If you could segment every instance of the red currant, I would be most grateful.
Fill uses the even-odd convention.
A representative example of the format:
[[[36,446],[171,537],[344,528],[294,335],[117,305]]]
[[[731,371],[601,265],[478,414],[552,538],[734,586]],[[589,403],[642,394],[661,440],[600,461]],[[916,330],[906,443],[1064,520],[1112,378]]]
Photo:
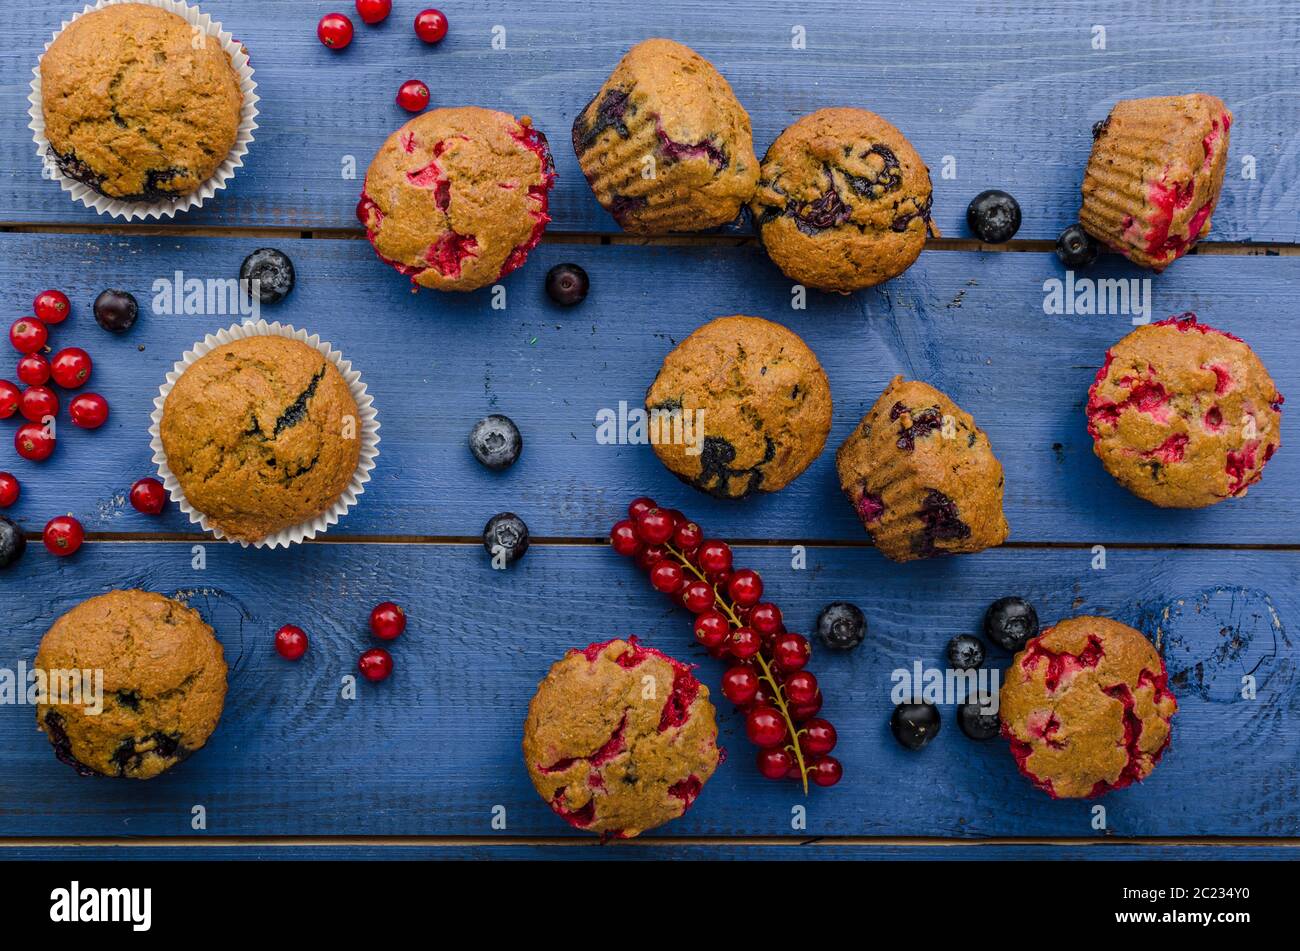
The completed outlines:
[[[668,512],[658,509],[650,509],[642,514],[636,521],[636,530],[639,538],[646,543],[653,545],[663,545],[672,537],[674,526],[672,518]]]
[[[20,401],[20,413],[31,422],[42,423],[49,419],[57,417],[59,406],[59,399],[52,390],[44,386],[33,386],[23,392]]]
[[[20,456],[31,461],[39,462],[48,459],[55,449],[56,439],[48,427],[40,423],[30,422],[20,427],[15,434],[14,442],[16,450]]]
[[[36,317],[46,325],[58,324],[64,321],[70,314],[70,302],[68,298],[63,292],[56,290],[46,290],[37,295],[34,301],[34,312]]]
[[[796,761],[792,754],[786,749],[782,747],[759,750],[757,758],[757,764],[760,774],[769,779],[778,780],[786,778],[792,768],[796,768]]]
[[[366,24],[372,25],[381,22],[390,15],[392,8],[392,0],[356,0],[356,9],[359,16]]]
[[[674,533],[678,526],[682,525],[687,521],[686,517],[681,511],[674,509],[667,509],[666,512],[672,520],[674,527]]]
[[[724,696],[735,705],[743,707],[749,704],[754,698],[759,686],[760,681],[758,675],[750,666],[738,665],[728,669],[722,676],[721,687]]]
[[[792,704],[799,706],[810,702],[818,695],[818,683],[816,677],[810,671],[800,670],[793,673],[785,679],[783,686],[786,695]]]
[[[17,413],[21,397],[21,391],[12,382],[5,380],[0,380],[0,419],[8,419]]]
[[[816,715],[821,709],[823,702],[822,694],[819,691],[812,700],[804,704],[791,705],[789,709],[790,714],[793,720],[799,723],[805,722]]]
[[[430,8],[422,11],[415,17],[414,28],[417,35],[424,43],[435,44],[441,41],[446,35],[448,31],[448,20],[439,10]]]
[[[765,638],[783,631],[782,614],[778,606],[770,603],[759,603],[754,606],[750,614],[750,624]]]
[[[93,362],[88,353],[82,349],[73,347],[61,350],[55,354],[51,361],[51,374],[55,383],[65,389],[77,389],[89,380],[93,367]]]
[[[842,766],[837,759],[829,756],[823,756],[808,764],[808,776],[817,786],[824,787],[833,786],[839,782],[843,774]]]
[[[648,572],[660,562],[669,557],[667,549],[661,545],[646,545],[635,556],[635,562],[641,570]]]
[[[749,569],[740,569],[733,574],[727,584],[727,590],[732,600],[738,605],[744,607],[750,607],[756,605],[762,597],[763,585],[761,579],[756,572]]]
[[[29,386],[37,386],[46,384],[50,378],[50,366],[45,357],[39,354],[29,354],[22,357],[18,364],[17,373],[19,381]]]
[[[22,354],[30,354],[40,350],[45,346],[48,340],[48,330],[45,324],[33,317],[23,317],[15,321],[10,329],[9,338],[13,347]]]
[[[635,529],[631,521],[626,519],[618,522],[613,527],[610,534],[611,545],[617,554],[627,557],[633,556],[639,551],[641,544],[636,534]]]
[[[714,648],[720,646],[726,638],[730,629],[728,620],[720,611],[707,611],[695,617],[694,632],[697,641],[707,648]]]
[[[405,631],[407,619],[403,609],[393,602],[383,602],[375,607],[371,613],[369,622],[372,633],[377,637],[384,640],[393,640]]]
[[[358,668],[364,677],[372,682],[379,682],[384,680],[392,673],[393,663],[391,655],[385,650],[381,648],[373,648],[361,654],[358,663]]]
[[[131,504],[138,512],[148,515],[159,515],[165,506],[167,497],[163,484],[156,479],[147,476],[135,482],[130,489],[129,497]]]
[[[294,625],[284,625],[275,632],[275,648],[278,654],[286,660],[295,661],[301,658],[306,652],[309,645],[306,633],[300,628]]]
[[[416,113],[423,111],[429,104],[430,93],[427,85],[419,80],[413,79],[405,82],[400,86],[396,98],[397,104],[409,112]]]
[[[728,650],[735,657],[742,660],[748,659],[759,652],[761,645],[761,638],[751,627],[740,627],[732,631],[727,643]]]
[[[353,39],[354,29],[352,22],[348,17],[340,13],[328,13],[318,22],[317,35],[321,43],[333,50],[340,50],[347,47]]]
[[[786,723],[777,710],[768,705],[755,705],[748,713],[746,719],[746,732],[751,742],[763,749],[778,746],[787,739]]]
[[[779,667],[784,671],[789,672],[799,670],[805,666],[810,657],[811,651],[809,643],[803,636],[793,633],[787,633],[778,637],[773,644],[773,655]]]
[[[702,530],[698,524],[692,521],[686,520],[676,525],[673,537],[673,543],[680,550],[687,553],[694,552],[701,544],[703,539]]]
[[[715,603],[715,594],[711,585],[703,581],[695,580],[688,583],[683,590],[682,602],[685,607],[694,614],[699,614],[712,608]]]
[[[0,508],[8,508],[17,502],[21,493],[20,483],[13,475],[7,472],[0,472]]]
[[[628,507],[628,514],[630,519],[635,522],[644,514],[650,510],[657,507],[653,499],[646,497],[639,497],[631,502]]]
[[[84,529],[78,521],[71,516],[58,516],[47,523],[43,535],[44,544],[48,551],[58,557],[66,557],[72,555],[82,546],[84,539]]]
[[[803,724],[800,738],[802,749],[811,756],[822,756],[829,752],[835,747],[837,740],[837,733],[833,725],[824,719],[817,718],[809,720]]]
[[[698,556],[700,568],[709,575],[720,574],[724,572],[730,572],[732,565],[732,555],[730,547],[724,542],[718,541],[703,541],[698,550]]]
[[[653,587],[660,592],[671,595],[677,593],[681,588],[685,581],[683,569],[676,561],[664,560],[658,563],[651,569],[650,580]]]
[[[109,405],[102,395],[92,393],[85,393],[74,398],[69,407],[69,412],[73,423],[77,426],[84,429],[97,429],[105,423],[109,415]]]

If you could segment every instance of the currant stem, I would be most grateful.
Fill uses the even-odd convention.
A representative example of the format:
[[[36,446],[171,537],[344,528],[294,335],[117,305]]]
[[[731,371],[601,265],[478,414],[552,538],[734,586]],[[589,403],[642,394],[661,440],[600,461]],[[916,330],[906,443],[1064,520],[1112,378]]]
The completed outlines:
[[[790,714],[782,691],[760,649],[754,656],[762,670],[762,677],[770,685],[776,705],[787,726],[800,773],[804,794],[808,795],[808,772],[798,740],[799,733]],[[735,627],[743,626],[729,602],[721,596],[717,589],[698,568],[669,543],[666,548],[681,565],[702,581],[709,584],[715,595],[715,602],[725,613]]]

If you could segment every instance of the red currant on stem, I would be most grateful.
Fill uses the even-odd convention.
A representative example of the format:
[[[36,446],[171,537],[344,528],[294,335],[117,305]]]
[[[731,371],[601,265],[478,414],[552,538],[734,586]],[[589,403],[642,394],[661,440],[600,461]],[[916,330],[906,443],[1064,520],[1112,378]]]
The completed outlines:
[[[337,51],[345,48],[352,42],[354,31],[353,24],[348,17],[340,13],[328,13],[321,18],[318,24],[317,32],[318,38],[322,44],[331,49]]]
[[[673,544],[684,553],[694,552],[701,545],[703,538],[702,530],[696,522],[684,520],[675,527],[673,538]]]
[[[91,393],[77,395],[69,406],[69,412],[73,423],[77,426],[84,429],[97,429],[107,421],[109,414],[109,405],[102,395]]]
[[[757,604],[762,597],[763,585],[761,579],[757,573],[749,569],[741,569],[734,572],[727,584],[727,590],[732,600],[741,607],[751,607]]]
[[[79,550],[84,540],[84,529],[78,521],[71,516],[58,516],[47,523],[43,533],[43,541],[46,548],[57,557],[67,557]]]
[[[93,362],[88,354],[82,348],[64,348],[56,353],[51,361],[51,374],[56,384],[65,389],[77,389],[89,380],[93,367]]]
[[[738,665],[728,669],[723,675],[721,683],[721,688],[724,695],[729,701],[738,706],[744,707],[754,700],[760,685],[758,676],[751,666]]]
[[[30,354],[40,350],[45,346],[48,340],[48,330],[45,324],[33,317],[23,317],[15,321],[10,328],[9,337],[12,346],[19,352],[23,354]]]
[[[166,492],[164,486],[156,479],[147,477],[139,480],[132,485],[129,495],[131,506],[143,514],[156,515],[161,513],[166,503]]]
[[[729,620],[719,611],[706,611],[695,618],[694,631],[697,641],[707,648],[714,648],[720,646],[726,638],[730,629]]]
[[[358,663],[358,669],[366,679],[372,682],[379,682],[385,679],[393,672],[393,661],[390,653],[381,648],[374,648],[361,653]]]
[[[700,569],[712,577],[730,571],[732,566],[732,553],[730,548],[726,543],[719,541],[703,541],[698,550],[698,560]]]
[[[699,614],[712,608],[715,603],[715,593],[711,585],[704,581],[694,580],[686,584],[683,590],[682,600],[685,608],[695,614]]]
[[[372,610],[369,621],[370,628],[375,637],[385,640],[393,640],[405,631],[407,619],[403,609],[389,600],[378,605]]]
[[[300,628],[294,625],[284,625],[275,632],[275,648],[278,654],[286,660],[295,661],[301,658],[306,652],[308,648],[308,639],[306,633]]]
[[[734,657],[743,660],[748,659],[758,653],[761,647],[761,637],[751,628],[742,626],[732,631],[726,643],[729,651]]]
[[[644,571],[648,572],[660,562],[669,557],[667,549],[661,545],[646,545],[635,555],[635,563]]]
[[[403,83],[399,88],[396,98],[397,104],[407,111],[415,113],[423,111],[429,103],[430,92],[428,86],[423,82],[417,79],[412,79]]]
[[[635,555],[641,547],[641,543],[636,534],[633,523],[629,520],[622,520],[615,524],[610,533],[610,542],[615,552],[622,556],[627,557]]]
[[[842,767],[838,760],[829,756],[823,756],[812,761],[808,766],[808,775],[816,785],[823,787],[829,787],[838,783],[842,777],[843,772]]]
[[[58,324],[64,321],[70,314],[70,301],[62,291],[50,289],[39,293],[34,300],[34,312],[36,317],[46,325]]]
[[[785,694],[792,704],[797,707],[811,702],[818,694],[818,683],[816,678],[810,671],[800,670],[793,673],[784,680],[783,687]]]
[[[812,700],[804,704],[794,705],[790,707],[790,714],[793,720],[800,723],[804,722],[813,717],[820,711],[823,701],[820,691]]]
[[[9,508],[17,502],[21,493],[21,487],[18,479],[8,472],[0,472],[0,508]]]
[[[20,427],[15,434],[14,440],[16,450],[20,456],[31,461],[39,462],[48,459],[55,449],[56,441],[55,437],[47,427],[41,423],[29,422]]]
[[[763,749],[777,746],[786,740],[788,732],[785,720],[774,707],[762,705],[754,705],[746,716],[746,732],[751,742]]]
[[[685,582],[684,573],[680,565],[674,561],[666,559],[654,565],[650,573],[650,580],[653,587],[660,592],[671,595],[677,593]]]
[[[57,416],[59,408],[59,401],[54,392],[45,386],[33,386],[23,392],[20,402],[20,411],[24,418],[32,422],[40,423]]]
[[[802,669],[810,658],[811,650],[808,640],[799,634],[787,633],[779,636],[773,644],[773,656],[778,666],[784,671],[790,672]]]
[[[750,613],[749,620],[750,625],[760,634],[767,637],[777,634],[783,630],[782,614],[779,608],[775,604],[767,603],[760,603],[755,605]]]
[[[782,747],[775,747],[768,749],[760,749],[757,758],[757,764],[760,774],[769,779],[778,780],[786,778],[791,770],[796,768],[795,759],[788,750]]]
[[[392,8],[392,0],[356,0],[356,10],[362,21],[369,25],[373,25],[383,21],[390,15]]]
[[[828,753],[835,747],[837,740],[837,733],[833,725],[824,719],[814,718],[804,723],[800,731],[800,741],[804,751],[812,756],[822,756]]]
[[[12,382],[5,380],[0,380],[0,419],[8,419],[17,413],[22,392]]]
[[[29,386],[37,386],[46,384],[50,378],[50,364],[43,355],[33,353],[23,356],[18,364],[17,373],[19,381]]]
[[[425,43],[435,44],[443,40],[448,31],[448,20],[439,10],[431,8],[421,11],[416,17],[414,23],[414,29],[418,37]]]
[[[644,512],[635,522],[635,526],[638,537],[649,545],[662,545],[669,541],[675,527],[670,513],[656,508],[652,508]]]
[[[643,496],[633,500],[628,507],[628,514],[630,519],[634,522],[638,520],[641,516],[650,510],[657,507],[653,499]]]

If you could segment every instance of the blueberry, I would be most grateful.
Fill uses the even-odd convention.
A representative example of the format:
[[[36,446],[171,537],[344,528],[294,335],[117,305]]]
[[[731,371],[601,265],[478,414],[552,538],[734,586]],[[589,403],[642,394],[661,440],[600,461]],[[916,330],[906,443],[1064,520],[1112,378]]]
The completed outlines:
[[[529,545],[529,532],[525,523],[516,514],[506,512],[492,517],[485,526],[483,537],[484,547],[495,560],[500,552],[506,564],[515,562],[526,553]]]
[[[470,450],[478,461],[486,467],[495,471],[505,470],[514,464],[518,459],[523,447],[522,435],[514,422],[506,416],[494,414],[479,420],[472,429],[469,438]]]
[[[958,635],[950,640],[947,646],[947,656],[950,667],[959,670],[973,670],[982,666],[985,659],[985,648],[982,640],[970,635]]]
[[[994,738],[1001,733],[1001,721],[997,712],[988,713],[983,710],[988,706],[990,698],[987,694],[979,694],[958,707],[958,722],[960,730],[970,739],[982,741]]]
[[[1039,634],[1039,621],[1035,609],[1024,598],[1014,597],[1004,597],[994,602],[987,610],[984,621],[984,633],[987,638],[1011,652],[1020,651],[1029,640]]]
[[[974,197],[967,210],[967,220],[971,231],[985,243],[996,244],[1008,241],[1015,235],[1021,225],[1021,211],[1018,202],[1008,193],[998,190],[987,190]]]
[[[930,742],[939,732],[941,725],[940,715],[937,707],[929,703],[904,703],[896,706],[890,720],[890,728],[896,740],[904,747],[911,750],[920,750]]]
[[[239,274],[241,281],[249,282],[250,294],[254,288],[251,282],[257,281],[256,291],[261,304],[276,304],[288,296],[295,286],[295,269],[289,258],[279,250],[268,248],[254,250],[243,262]]]
[[[12,521],[0,515],[0,569],[7,569],[20,560],[26,549],[26,540],[20,528]]]
[[[828,605],[819,613],[816,622],[817,633],[821,640],[827,647],[835,650],[846,651],[855,648],[864,640],[867,629],[867,623],[863,612],[853,604],[845,602],[836,602]]]
[[[565,306],[570,306],[580,303],[587,295],[590,284],[588,276],[584,269],[573,263],[564,263],[552,267],[547,274],[545,286],[547,295],[556,303]]]
[[[1099,244],[1076,222],[1066,228],[1058,237],[1055,250],[1058,257],[1064,266],[1073,269],[1084,269],[1094,263],[1099,253]]]
[[[138,304],[133,295],[126,291],[115,289],[106,289],[99,294],[94,303],[93,310],[95,318],[100,327],[109,332],[118,334],[125,333],[134,325],[138,316]]]

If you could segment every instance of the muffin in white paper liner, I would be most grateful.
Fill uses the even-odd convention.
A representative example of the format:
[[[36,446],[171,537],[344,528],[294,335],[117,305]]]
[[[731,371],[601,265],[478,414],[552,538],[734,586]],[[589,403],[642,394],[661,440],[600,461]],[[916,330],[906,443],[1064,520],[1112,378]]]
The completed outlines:
[[[339,370],[358,408],[357,437],[361,442],[358,464],[349,485],[328,510],[314,518],[276,532],[257,542],[237,541],[243,547],[270,548],[287,547],[324,533],[344,516],[364,492],[379,453],[379,423],[373,401],[358,371],[353,370],[350,362],[318,336],[285,324],[259,321],[234,325],[207,336],[187,351],[168,374],[155,399],[150,428],[152,459],[158,469],[158,474],[173,500],[190,519],[218,539],[232,541],[203,514],[190,504],[168,463],[161,436],[161,424],[166,400],[176,382],[189,366],[214,349],[234,341],[256,336],[280,336],[300,341],[317,350]]]
[[[217,39],[227,54],[238,77],[243,98],[236,141],[226,158],[210,178],[191,193],[157,201],[126,201],[105,196],[88,185],[64,174],[58,166],[46,135],[42,101],[42,82],[39,59],[33,71],[29,97],[29,124],[43,165],[73,199],[99,212],[128,220],[171,218],[178,213],[199,207],[218,191],[224,189],[240,167],[258,128],[257,87],[246,49],[208,15],[181,0],[98,0],[64,22],[44,47],[47,52],[61,32],[79,17],[102,8],[129,2],[161,8],[179,16],[194,27]]]

